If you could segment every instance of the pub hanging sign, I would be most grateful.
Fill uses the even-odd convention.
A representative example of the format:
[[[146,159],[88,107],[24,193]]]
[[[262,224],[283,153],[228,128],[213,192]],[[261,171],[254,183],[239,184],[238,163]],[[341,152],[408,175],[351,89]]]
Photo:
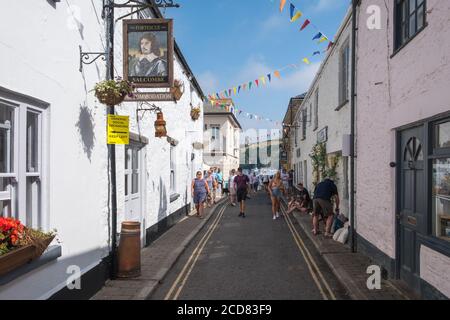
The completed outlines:
[[[124,79],[133,82],[137,87],[150,88],[173,87],[173,20],[169,19],[135,19],[133,20],[123,20],[123,61]]]

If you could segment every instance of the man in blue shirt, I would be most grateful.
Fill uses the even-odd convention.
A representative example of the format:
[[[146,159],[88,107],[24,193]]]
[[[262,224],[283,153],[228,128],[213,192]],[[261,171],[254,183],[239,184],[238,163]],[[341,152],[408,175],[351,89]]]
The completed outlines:
[[[334,182],[328,178],[325,178],[325,180],[319,183],[316,187],[314,192],[313,207],[313,234],[316,235],[319,233],[319,215],[322,215],[324,220],[326,220],[325,235],[327,237],[332,237],[332,234],[330,233],[331,227],[333,220],[333,205],[331,201],[331,197],[335,197],[336,211],[339,210],[339,205],[340,201],[338,193],[337,188]]]

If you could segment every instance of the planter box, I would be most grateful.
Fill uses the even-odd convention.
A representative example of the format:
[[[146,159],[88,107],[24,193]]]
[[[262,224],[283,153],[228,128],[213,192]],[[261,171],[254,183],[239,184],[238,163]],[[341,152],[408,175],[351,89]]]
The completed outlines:
[[[0,275],[5,274],[21,266],[32,261],[36,254],[36,247],[33,245],[26,245],[28,246],[21,247],[10,252],[6,254],[0,256]]]
[[[170,92],[172,93],[176,101],[180,100],[183,94],[183,93],[179,87],[172,87],[171,89],[170,87]]]

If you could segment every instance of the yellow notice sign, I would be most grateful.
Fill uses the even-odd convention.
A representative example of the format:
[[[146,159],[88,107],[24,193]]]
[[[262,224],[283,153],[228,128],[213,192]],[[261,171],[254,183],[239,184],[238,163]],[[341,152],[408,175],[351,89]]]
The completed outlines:
[[[129,145],[129,116],[108,115],[108,122],[107,135],[108,133],[107,142],[109,144],[120,144]]]

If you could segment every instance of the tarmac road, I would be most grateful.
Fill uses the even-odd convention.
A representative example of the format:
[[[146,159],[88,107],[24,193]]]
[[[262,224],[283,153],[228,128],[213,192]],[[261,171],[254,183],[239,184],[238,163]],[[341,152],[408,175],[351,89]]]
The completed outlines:
[[[348,299],[350,298],[316,250],[301,231],[295,220],[290,217],[282,217],[276,221],[272,219],[270,200],[263,191],[247,201],[246,219],[238,217],[239,208],[223,205],[208,222],[203,229],[180,257],[161,285],[152,295],[152,299],[183,300],[323,300]]]

